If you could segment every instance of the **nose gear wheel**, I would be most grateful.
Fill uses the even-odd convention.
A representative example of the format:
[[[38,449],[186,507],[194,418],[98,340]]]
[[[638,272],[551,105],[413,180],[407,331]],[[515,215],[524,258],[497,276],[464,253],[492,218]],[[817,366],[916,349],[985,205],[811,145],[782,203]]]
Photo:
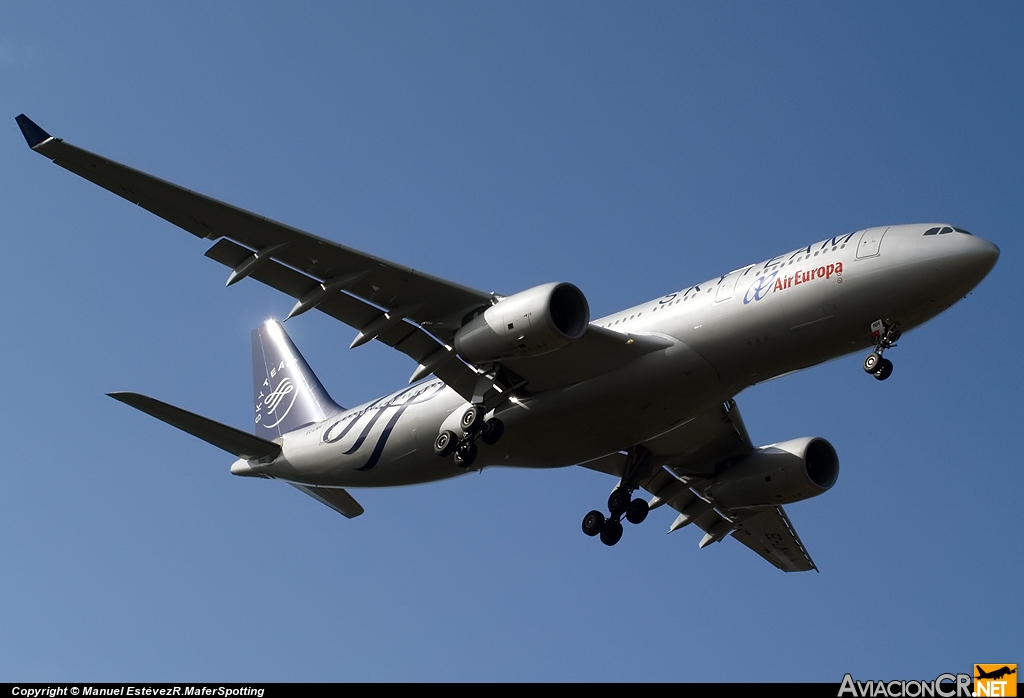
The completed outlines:
[[[885,381],[893,373],[893,364],[890,360],[883,358],[883,352],[894,346],[901,335],[900,326],[898,322],[889,323],[880,319],[872,323],[871,328],[875,350],[864,359],[863,366],[864,371],[874,376],[878,381]]]

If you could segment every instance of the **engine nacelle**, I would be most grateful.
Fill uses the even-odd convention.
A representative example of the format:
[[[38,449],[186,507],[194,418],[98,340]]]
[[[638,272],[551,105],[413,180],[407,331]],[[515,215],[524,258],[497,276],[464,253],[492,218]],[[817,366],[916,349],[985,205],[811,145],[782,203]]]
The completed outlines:
[[[711,491],[714,500],[724,508],[776,505],[791,503],[819,495],[829,490],[836,482],[839,470],[839,461],[834,447],[825,439],[817,437],[805,437],[758,448],[754,453],[732,466],[715,478]]]
[[[582,337],[589,323],[589,305],[583,293],[574,285],[567,283],[551,283],[536,287],[505,298],[471,320],[456,333],[454,340],[455,348],[462,357],[474,364],[544,354],[560,348]]]

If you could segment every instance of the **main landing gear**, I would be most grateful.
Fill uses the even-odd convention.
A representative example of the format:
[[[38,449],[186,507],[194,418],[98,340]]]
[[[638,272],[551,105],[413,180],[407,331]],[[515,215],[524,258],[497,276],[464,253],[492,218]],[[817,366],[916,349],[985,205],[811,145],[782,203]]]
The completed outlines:
[[[871,326],[875,350],[864,359],[863,366],[864,371],[872,375],[878,380],[883,381],[890,377],[893,371],[893,364],[890,360],[883,358],[882,354],[887,349],[894,346],[901,335],[899,322],[889,323],[882,320],[876,320]]]
[[[629,450],[623,475],[619,484],[608,498],[609,517],[606,517],[601,511],[592,510],[583,518],[582,529],[587,536],[599,536],[604,545],[613,546],[621,539],[623,532],[622,517],[632,524],[640,524],[646,519],[649,509],[647,502],[639,498],[633,499],[632,495],[640,481],[649,469],[651,460],[649,451],[640,445]]]
[[[452,456],[456,465],[462,468],[469,468],[477,458],[478,448],[476,443],[478,439],[489,445],[493,445],[501,438],[504,428],[503,422],[496,418],[485,420],[482,405],[471,405],[462,415],[459,426],[465,435],[460,439],[455,432],[448,430],[442,431],[435,440],[434,449],[436,454],[443,457]]]

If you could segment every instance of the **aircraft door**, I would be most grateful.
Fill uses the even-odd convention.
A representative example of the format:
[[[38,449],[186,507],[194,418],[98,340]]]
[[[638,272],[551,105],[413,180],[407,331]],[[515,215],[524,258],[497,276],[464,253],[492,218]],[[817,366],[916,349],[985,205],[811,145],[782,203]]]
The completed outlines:
[[[880,252],[880,245],[883,237],[889,227],[879,227],[865,230],[862,233],[857,247],[856,258],[861,259],[879,256]]]

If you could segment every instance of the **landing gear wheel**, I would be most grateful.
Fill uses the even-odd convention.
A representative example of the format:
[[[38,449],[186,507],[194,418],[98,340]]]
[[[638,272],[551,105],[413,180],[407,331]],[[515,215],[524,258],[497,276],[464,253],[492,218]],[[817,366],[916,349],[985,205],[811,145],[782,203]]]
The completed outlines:
[[[460,426],[465,433],[468,434],[475,432],[480,426],[483,420],[483,411],[476,405],[471,405],[464,413],[460,421]]]
[[[891,376],[893,369],[893,363],[887,359],[882,359],[879,364],[877,369],[873,374],[876,379],[880,381],[884,381]]]
[[[435,440],[434,445],[434,450],[437,455],[442,456],[447,456],[452,454],[456,449],[458,444],[458,440],[455,433],[447,430],[441,432]]]
[[[608,507],[613,519],[622,515],[628,507],[630,502],[630,492],[618,486],[610,495],[608,501]]]
[[[591,510],[584,518],[582,524],[582,529],[585,534],[592,537],[598,535],[603,529],[606,520],[602,512],[595,510]]]
[[[601,542],[608,546],[613,546],[622,538],[623,528],[619,521],[615,519],[611,519],[606,521],[600,532],[600,538]]]
[[[498,418],[493,418],[484,422],[481,431],[481,440],[488,445],[493,445],[500,439],[503,433],[504,427],[503,423]]]
[[[462,468],[469,468],[473,463],[477,455],[477,445],[472,441],[467,441],[459,446],[455,451],[454,456],[454,461],[456,465]]]
[[[645,520],[649,512],[649,508],[648,504],[645,500],[637,498],[632,500],[626,510],[625,514],[626,520],[633,524],[640,524]]]
[[[864,359],[863,366],[864,371],[868,373],[873,374],[879,369],[879,365],[883,360],[882,356],[876,352],[872,352]]]

